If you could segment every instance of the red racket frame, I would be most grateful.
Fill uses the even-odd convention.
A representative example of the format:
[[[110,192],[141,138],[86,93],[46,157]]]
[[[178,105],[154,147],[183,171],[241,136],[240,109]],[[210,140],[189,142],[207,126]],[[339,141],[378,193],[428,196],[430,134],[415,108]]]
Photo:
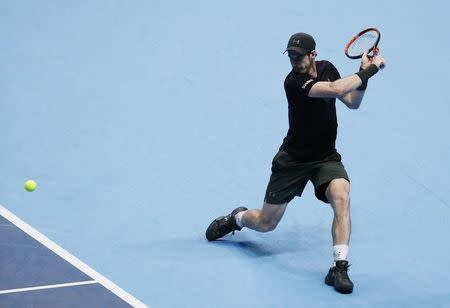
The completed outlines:
[[[378,52],[378,48],[377,47],[381,37],[381,33],[378,29],[371,27],[373,28],[368,28],[360,32],[356,35],[351,38],[349,42],[345,45],[344,51],[347,57],[351,59],[357,59],[361,58],[363,54],[355,56],[351,56],[348,54],[348,50],[352,43],[361,36],[370,31],[375,31],[378,35],[378,37],[376,41],[373,46],[369,49],[368,53],[374,51],[374,56]]]

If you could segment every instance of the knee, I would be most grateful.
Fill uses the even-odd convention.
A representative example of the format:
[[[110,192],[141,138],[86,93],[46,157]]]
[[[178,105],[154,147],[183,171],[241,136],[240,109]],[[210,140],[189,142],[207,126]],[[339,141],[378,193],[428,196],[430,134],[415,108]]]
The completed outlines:
[[[263,219],[260,223],[259,227],[261,232],[269,232],[275,230],[278,224],[278,221],[269,220],[265,221]]]
[[[332,195],[331,202],[333,207],[337,213],[344,213],[349,211],[350,205],[350,197],[348,192],[344,191]]]
[[[264,224],[260,225],[260,231],[263,232],[268,232],[272,231],[276,229],[277,224]]]
[[[275,229],[283,216],[285,210],[288,203],[280,204],[272,204],[264,203],[263,208],[259,213],[256,220],[256,229],[261,232],[267,232],[275,230]]]

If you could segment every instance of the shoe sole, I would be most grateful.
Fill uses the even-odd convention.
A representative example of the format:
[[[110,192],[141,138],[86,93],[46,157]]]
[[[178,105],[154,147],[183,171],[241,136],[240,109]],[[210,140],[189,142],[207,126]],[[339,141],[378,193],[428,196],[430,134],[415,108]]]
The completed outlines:
[[[351,289],[339,289],[335,288],[336,291],[343,294],[349,294],[353,292],[353,288]]]
[[[214,241],[220,238],[220,237],[209,238],[208,235],[209,232],[208,232],[212,226],[216,221],[221,219],[225,217],[226,216],[221,216],[215,219],[214,220],[208,227],[205,233],[205,235],[208,241]]]
[[[333,282],[329,280],[325,279],[325,284],[329,286],[334,287],[335,290],[340,293],[345,294],[349,294],[353,292],[353,288],[349,289],[339,289],[335,287]]]

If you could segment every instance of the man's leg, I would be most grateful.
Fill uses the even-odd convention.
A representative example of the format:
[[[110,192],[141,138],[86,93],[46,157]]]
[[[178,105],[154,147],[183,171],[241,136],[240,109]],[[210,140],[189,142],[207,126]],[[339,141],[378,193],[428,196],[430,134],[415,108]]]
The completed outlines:
[[[287,203],[279,204],[272,204],[264,202],[262,209],[253,209],[238,213],[236,218],[238,219],[238,225],[252,229],[256,231],[263,232],[273,231],[276,227],[283,216],[287,206]]]
[[[274,230],[281,219],[286,209],[287,203],[279,204],[278,205],[274,204],[264,203],[262,210],[256,209],[249,210],[244,207],[239,207],[233,210],[230,214],[216,218],[209,226],[206,232],[206,238],[210,241],[218,239],[229,233],[240,230],[245,226],[251,229],[262,232],[266,232]]]
[[[312,164],[297,162],[289,153],[282,149],[273,158],[270,179],[267,186],[262,209],[255,209],[249,210],[244,207],[239,207],[233,210],[230,214],[216,218],[208,227],[206,233],[206,238],[210,241],[220,238],[227,234],[237,230],[241,230],[244,226],[257,231],[266,232],[274,230],[281,219],[286,209],[288,202],[296,196],[301,196],[303,190],[313,171]]]
[[[326,189],[325,194],[331,205],[333,209],[334,213],[334,217],[332,227],[332,231],[333,245],[346,245],[348,246],[350,238],[351,230],[350,203],[350,199],[349,195],[350,189],[350,183],[345,179],[341,178],[332,180]]]
[[[334,249],[334,256],[335,264],[329,271],[324,281],[329,285],[332,285],[338,291],[344,293],[351,293],[353,290],[353,284],[348,276],[348,263],[347,259],[348,251],[348,246],[350,238],[351,230],[350,205],[350,196],[349,198],[350,184],[346,179],[340,178],[331,181],[326,190],[325,194],[334,211],[334,217],[332,225],[332,233]]]

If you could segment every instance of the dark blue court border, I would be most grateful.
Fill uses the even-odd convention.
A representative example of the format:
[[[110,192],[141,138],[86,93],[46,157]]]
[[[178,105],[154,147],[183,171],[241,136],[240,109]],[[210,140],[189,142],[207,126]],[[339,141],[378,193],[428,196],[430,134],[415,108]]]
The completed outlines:
[[[95,307],[134,307],[148,307],[136,299],[78,260],[66,252],[60,256],[61,249],[11,213],[1,206],[0,223],[0,307],[82,307],[86,308]],[[59,286],[57,285],[74,283],[76,285]],[[69,262],[75,262],[80,269]],[[85,273],[95,276],[97,280]],[[41,289],[26,289],[28,288],[43,288]],[[53,252],[52,249],[59,253]],[[64,257],[71,261],[65,260]]]

